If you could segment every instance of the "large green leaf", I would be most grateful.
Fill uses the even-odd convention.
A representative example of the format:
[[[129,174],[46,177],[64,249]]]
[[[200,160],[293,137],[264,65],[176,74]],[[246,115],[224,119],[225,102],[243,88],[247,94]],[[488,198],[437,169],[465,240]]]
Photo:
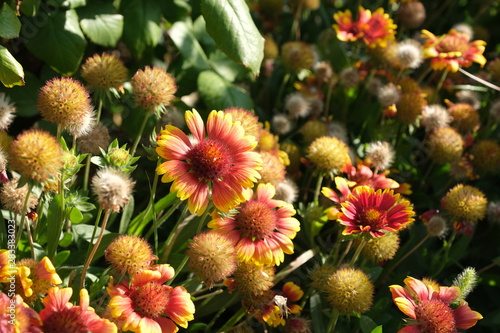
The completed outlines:
[[[102,2],[96,3],[94,2],[77,10],[81,20],[80,23],[82,30],[89,39],[96,44],[107,47],[115,47],[122,35],[123,29],[123,16],[116,13],[116,11],[112,4],[107,2],[101,3]]]
[[[160,24],[161,22],[161,9],[156,0],[128,0],[126,1],[122,1],[121,12],[124,17],[123,36],[123,40],[134,56],[138,58],[141,58],[148,48],[153,48],[158,44],[162,31]]]
[[[16,14],[14,10],[5,2],[0,10],[0,37],[8,39],[11,39],[19,36],[19,34],[21,27],[21,23]]]
[[[44,61],[57,72],[63,75],[70,75],[77,71],[83,56],[87,42],[83,33],[80,28],[78,16],[75,10],[70,10],[64,11],[60,10],[54,14],[48,16],[47,23],[39,28],[34,36],[29,35],[23,36],[27,41],[26,46],[34,55]]]
[[[199,94],[209,109],[222,110],[231,107],[240,107],[251,111],[254,107],[251,97],[242,89],[227,81],[216,73],[210,70],[201,72],[197,79]]]
[[[0,46],[0,80],[5,86],[10,88],[16,85],[24,85],[24,72],[22,66],[4,46]]]
[[[210,69],[210,66],[206,55],[198,41],[194,35],[192,30],[192,26],[185,22],[177,21],[169,30],[169,36],[180,51],[182,55],[185,60],[186,64],[190,64],[200,70]]]
[[[36,15],[39,9],[41,0],[23,0],[20,5],[19,8],[21,12],[25,15],[29,17]]]
[[[42,83],[36,76],[29,72],[26,72],[24,79],[26,85],[20,86],[15,86],[11,88],[0,87],[0,91],[7,93],[13,103],[15,103],[17,115],[24,117],[30,117],[35,115],[39,113],[36,106],[38,93],[40,88],[42,87]]]
[[[217,43],[218,47],[227,54],[230,59],[249,68],[254,75],[258,76],[263,58],[264,39],[256,27],[251,17],[248,6],[244,0],[201,0],[201,12],[205,19],[207,31]]]

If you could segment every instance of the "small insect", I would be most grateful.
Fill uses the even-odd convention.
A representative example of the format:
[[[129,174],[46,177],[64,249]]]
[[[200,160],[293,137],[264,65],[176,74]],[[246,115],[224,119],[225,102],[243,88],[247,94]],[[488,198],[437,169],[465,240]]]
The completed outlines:
[[[287,306],[287,298],[283,296],[279,295],[275,295],[274,298],[274,302],[278,307],[280,310],[280,315],[282,319],[284,317],[287,318],[290,310]]]

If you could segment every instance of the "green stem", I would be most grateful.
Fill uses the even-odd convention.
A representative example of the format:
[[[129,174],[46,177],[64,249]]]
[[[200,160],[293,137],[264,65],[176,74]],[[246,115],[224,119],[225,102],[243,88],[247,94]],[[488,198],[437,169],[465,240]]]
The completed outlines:
[[[436,277],[445,267],[448,261],[449,257],[449,253],[457,234],[457,230],[454,230],[447,243],[445,244],[444,249],[445,252],[438,269],[434,272],[433,277]]]
[[[100,120],[102,110],[103,102],[101,94],[98,98],[98,105],[96,117],[95,123],[98,124]]]
[[[209,211],[210,211],[212,207],[212,203],[210,202],[207,207],[201,218],[197,228],[197,232],[195,233],[199,234],[203,228],[204,224],[205,226],[205,221],[208,215],[209,215]]]
[[[339,314],[339,313],[338,309],[334,307],[331,314],[330,320],[328,324],[327,331],[325,332],[329,333],[333,333],[335,329],[338,320]]]
[[[177,221],[176,223],[165,242],[165,247],[162,258],[160,262],[165,263],[167,262],[171,251],[177,237],[180,232],[181,232],[182,228],[179,228],[179,226],[184,220],[187,215],[188,210],[188,206],[186,204],[184,208],[184,209]]]
[[[319,205],[319,195],[321,188],[321,187],[323,180],[324,177],[323,174],[320,174],[318,177],[315,189],[314,196],[314,203],[315,205]]]
[[[90,152],[87,156],[86,161],[84,172],[83,186],[83,190],[86,192],[88,191],[88,187],[90,171],[91,161],[91,154]]]
[[[31,194],[33,187],[33,186],[32,182],[28,182],[28,189],[23,205],[21,213],[21,220],[19,226],[19,230],[17,234],[16,235],[15,243],[16,247],[17,248],[19,241],[21,237],[23,228],[26,227],[28,238],[30,245],[30,249],[32,258],[34,259],[34,246],[31,231],[28,220],[26,217],[28,206],[29,198]]]
[[[441,89],[446,78],[448,73],[448,69],[445,69],[442,74],[440,79],[436,88],[436,94],[434,100],[434,102],[437,102],[438,97],[438,93]]]
[[[87,259],[82,271],[81,279],[79,288],[80,290],[84,288],[86,273],[95,254],[102,240],[111,211],[110,209],[106,209],[101,228],[100,233],[97,240],[93,247],[91,252]]]
[[[150,116],[150,113],[146,113],[136,138],[130,152],[131,157],[134,157],[135,153],[136,150],[141,138],[147,122]]]
[[[353,267],[359,256],[362,250],[366,244],[367,242],[367,238],[363,236],[352,258],[351,259],[349,266]]]
[[[182,261],[179,265],[175,270],[175,274],[174,274],[173,278],[166,283],[168,285],[170,285],[180,273],[184,267],[187,263],[189,259],[190,258],[186,255],[184,255],[184,257]]]
[[[94,238],[97,231],[98,225],[101,217],[102,211],[103,211],[101,207],[99,207],[96,218],[94,227],[90,241],[90,244],[93,244]],[[87,258],[90,254],[91,248],[90,245],[87,251]]]
[[[226,332],[231,328],[245,315],[245,311],[241,306],[238,311],[224,324],[222,328],[217,331],[218,333]],[[217,313],[212,319],[205,330],[205,332],[211,332],[211,328],[215,323],[215,322],[220,315],[237,299],[238,295],[236,292],[231,299],[227,302],[225,306],[221,307]]]
[[[167,213],[163,214],[160,219],[159,218],[156,224],[156,227],[159,228],[175,211],[181,205],[182,201],[177,198],[176,197],[177,202],[173,203]],[[154,231],[151,228],[146,235],[145,239],[148,239]],[[149,210],[154,209],[154,205],[150,207],[149,207],[144,215],[145,215],[149,214]],[[138,226],[133,233],[132,231],[131,234],[136,234],[138,235],[142,232],[137,232],[138,227],[139,229],[139,224]]]

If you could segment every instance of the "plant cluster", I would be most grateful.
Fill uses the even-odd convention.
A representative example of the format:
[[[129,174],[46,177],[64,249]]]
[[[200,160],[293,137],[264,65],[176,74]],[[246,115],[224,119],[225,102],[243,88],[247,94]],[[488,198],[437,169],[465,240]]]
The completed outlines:
[[[435,2],[423,0],[358,1],[294,0],[113,1],[6,1],[0,9],[0,82],[0,204],[0,332],[32,333],[193,332],[365,332],[500,332],[499,302],[500,170],[500,38],[495,20],[500,5],[498,1]]]

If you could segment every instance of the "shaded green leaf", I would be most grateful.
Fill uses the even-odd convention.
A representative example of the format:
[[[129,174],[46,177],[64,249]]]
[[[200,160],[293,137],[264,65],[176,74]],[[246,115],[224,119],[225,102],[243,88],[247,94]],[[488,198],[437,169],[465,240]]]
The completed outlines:
[[[201,3],[201,12],[205,19],[207,31],[217,43],[218,47],[227,54],[229,58],[236,62],[248,67],[255,76],[259,75],[261,63],[263,59],[264,39],[256,27],[250,14],[249,8],[244,0],[203,0]]]
[[[83,221],[83,216],[80,210],[75,207],[71,207],[69,210],[69,218],[72,223],[77,224]]]
[[[51,232],[47,232],[47,253],[49,258],[54,258],[58,245],[60,237],[61,227],[60,223],[62,218],[61,211],[61,206],[62,200],[61,195],[56,195],[52,200],[49,206],[48,213],[46,218],[47,228]]]
[[[172,40],[181,53],[185,61],[184,66],[192,65],[193,66],[200,70],[205,70],[210,68],[207,56],[192,31],[192,27],[185,22],[180,21],[173,24],[173,25],[169,30],[169,35]]]
[[[209,109],[222,110],[231,107],[240,107],[251,111],[254,107],[253,101],[249,95],[242,89],[227,81],[213,71],[207,70],[209,71],[203,71],[198,77],[197,83],[200,96]]]
[[[116,13],[116,11],[112,4],[108,2],[104,3],[98,2],[100,3],[92,3],[78,10],[78,13],[81,20],[80,23],[82,29],[86,36],[93,42],[101,46],[112,47],[116,46],[122,35],[123,29],[123,16]]]
[[[375,329],[377,325],[376,324],[371,318],[364,315],[362,315],[359,319],[360,326],[363,333],[370,333]]]
[[[87,44],[85,37],[80,28],[78,16],[75,10],[69,10],[65,11],[59,11],[52,15],[49,15],[47,24],[41,26],[34,37],[29,36],[25,36],[27,41],[26,46],[34,55],[44,61],[59,74],[66,75],[70,75],[77,71],[83,56],[84,51]]]
[[[0,80],[6,87],[10,87],[24,85],[24,71],[22,66],[12,55],[4,46],[0,46]]]
[[[129,196],[130,200],[128,204],[126,204],[124,208],[121,216],[119,230],[119,234],[124,234],[126,233],[132,217],[134,212],[135,204],[134,196]]]
[[[21,27],[21,23],[16,14],[14,10],[5,2],[0,10],[0,37],[8,39],[11,39],[19,36],[19,34]]]
[[[71,253],[70,251],[66,250],[58,253],[57,254],[54,260],[54,266],[58,267],[62,265],[69,257]]]
[[[19,8],[21,12],[25,15],[29,17],[36,15],[39,9],[40,4],[40,0],[23,0],[20,5]]]
[[[324,322],[323,321],[323,309],[320,296],[316,293],[315,293],[311,295],[310,300],[311,316],[313,327],[313,331],[316,332],[325,332],[326,328],[326,326]]]
[[[146,226],[153,218],[153,209],[147,209],[137,215],[130,223],[128,229],[128,234],[140,235],[143,230]],[[170,193],[157,201],[154,205],[154,210],[157,214],[160,211],[165,209],[171,205],[175,201],[176,197],[176,193]]]
[[[138,58],[141,58],[148,48],[152,48],[157,45],[162,33],[161,24],[161,9],[156,0],[131,0],[122,2],[121,12],[124,17],[123,36],[123,40],[133,55]]]

